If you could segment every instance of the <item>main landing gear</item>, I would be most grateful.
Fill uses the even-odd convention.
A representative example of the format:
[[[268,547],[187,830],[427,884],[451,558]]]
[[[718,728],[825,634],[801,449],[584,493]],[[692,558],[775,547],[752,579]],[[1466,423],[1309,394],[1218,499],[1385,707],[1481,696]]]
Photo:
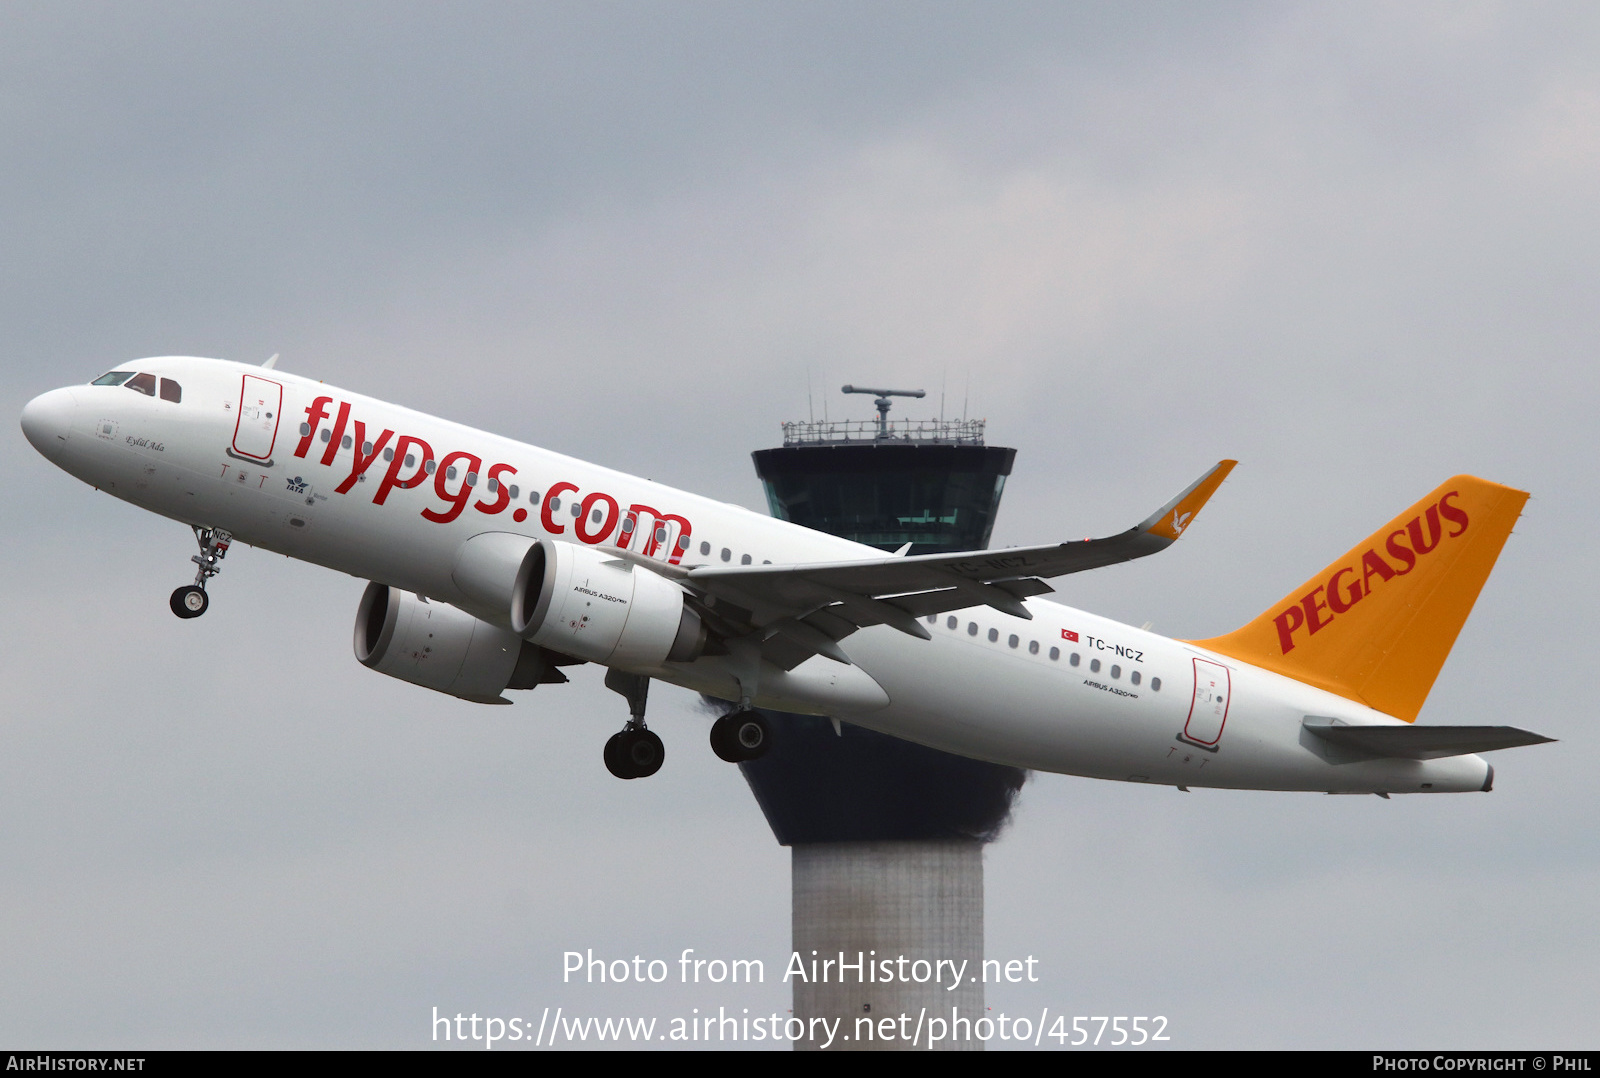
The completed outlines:
[[[183,619],[196,618],[205,613],[210,605],[205,583],[220,572],[220,563],[227,553],[232,537],[228,531],[195,526],[194,530],[201,552],[190,559],[199,566],[194,584],[178,588],[172,594],[169,604],[174,614]]]
[[[758,711],[743,707],[720,718],[713,724],[710,734],[710,743],[714,753],[722,760],[732,763],[754,760],[765,754],[771,743],[770,728]]]
[[[631,717],[623,730],[613,735],[606,743],[603,756],[606,767],[616,778],[629,779],[648,777],[658,772],[664,761],[664,746],[660,738],[646,727],[644,717],[650,678],[613,669],[606,672],[605,685],[624,696],[628,700]]]
[[[728,649],[734,677],[739,687],[739,701],[736,709],[715,721],[710,732],[710,743],[714,753],[725,762],[737,763],[754,760],[765,754],[772,741],[769,725],[754,708],[761,663],[759,650],[751,641],[742,639],[728,641]]]

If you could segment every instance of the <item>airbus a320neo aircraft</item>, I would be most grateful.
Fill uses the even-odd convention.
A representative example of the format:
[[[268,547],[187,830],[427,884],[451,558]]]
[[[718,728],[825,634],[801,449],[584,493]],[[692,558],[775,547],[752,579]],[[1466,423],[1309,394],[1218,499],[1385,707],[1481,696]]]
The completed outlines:
[[[171,610],[188,619],[206,612],[208,583],[235,539],[370,580],[355,617],[355,657],[375,671],[467,700],[508,704],[503,692],[567,680],[560,667],[589,661],[607,667],[606,684],[628,698],[631,721],[605,745],[606,766],[623,779],[653,774],[663,763],[663,743],[643,722],[648,679],[659,679],[732,704],[711,729],[712,749],[726,761],[759,757],[772,739],[755,706],[828,716],[971,757],[1060,773],[1166,785],[1362,793],[1489,791],[1494,771],[1476,752],[1550,740],[1512,727],[1411,725],[1528,496],[1474,477],[1452,477],[1235,633],[1199,642],[1168,639],[1040,599],[1050,578],[1154,554],[1176,541],[1235,464],[1224,460],[1138,526],[1108,538],[952,555],[898,556],[293,375],[220,360],[168,356],[129,363],[86,384],[47,392],[25,406],[21,427],[40,454],[87,484],[193,527],[200,544],[196,582],[173,592]]]

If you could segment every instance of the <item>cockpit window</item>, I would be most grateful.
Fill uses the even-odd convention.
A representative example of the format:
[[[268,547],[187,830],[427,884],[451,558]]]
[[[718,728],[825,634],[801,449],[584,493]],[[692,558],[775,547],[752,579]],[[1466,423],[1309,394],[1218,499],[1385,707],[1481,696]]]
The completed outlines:
[[[119,385],[131,378],[134,372],[126,371],[112,371],[93,381],[90,385],[101,386],[114,386]]]
[[[125,383],[123,387],[138,391],[152,397],[156,395],[157,387],[156,377],[148,373],[137,373]]]
[[[160,381],[160,396],[162,400],[180,404],[182,395],[181,386],[176,381],[162,377]]]

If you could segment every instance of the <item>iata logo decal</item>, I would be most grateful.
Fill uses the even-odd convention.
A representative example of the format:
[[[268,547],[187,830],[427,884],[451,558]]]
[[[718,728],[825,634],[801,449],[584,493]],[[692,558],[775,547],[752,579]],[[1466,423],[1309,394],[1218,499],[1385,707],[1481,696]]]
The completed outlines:
[[[1307,637],[1324,629],[1389,580],[1409,574],[1417,566],[1419,559],[1432,554],[1444,540],[1460,537],[1468,529],[1469,519],[1464,509],[1450,503],[1460,492],[1450,491],[1420,514],[1389,534],[1381,552],[1375,546],[1361,553],[1358,564],[1339,567],[1323,582],[1274,617],[1282,654],[1288,654],[1296,645],[1295,634],[1304,629]],[[1446,530],[1446,522],[1454,526],[1454,530]]]
[[[330,417],[331,396],[317,396],[306,409],[294,457],[306,458],[321,437],[320,464],[336,468],[341,452],[349,459],[349,472],[334,489],[334,494],[347,495],[371,474],[382,473],[371,503],[385,506],[393,492],[427,487],[438,503],[421,509],[419,514],[430,522],[449,525],[469,509],[491,516],[508,511],[517,524],[528,520],[529,509],[511,506],[517,468],[506,462],[487,463],[483,457],[464,451],[451,451],[439,458],[426,440],[390,430],[370,431],[364,421],[353,418],[351,404],[344,401]],[[582,495],[574,482],[556,482],[536,502],[540,523],[549,535],[567,535],[590,546],[607,543],[625,551],[636,547],[645,557],[663,553],[671,564],[678,564],[689,549],[692,526],[687,518],[639,503],[624,504],[610,494],[597,491]],[[310,481],[298,476],[287,480],[291,491],[303,494]],[[332,428],[323,429],[323,421],[332,418]]]

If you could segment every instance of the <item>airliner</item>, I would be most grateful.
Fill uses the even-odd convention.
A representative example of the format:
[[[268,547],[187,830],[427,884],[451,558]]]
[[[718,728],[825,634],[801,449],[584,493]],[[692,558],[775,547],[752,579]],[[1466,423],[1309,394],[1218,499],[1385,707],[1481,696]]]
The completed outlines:
[[[48,461],[93,487],[194,529],[196,578],[172,593],[171,611],[186,620],[207,612],[210,586],[235,542],[282,553],[369,581],[354,617],[354,657],[374,671],[471,702],[508,705],[507,692],[567,682],[566,668],[593,662],[628,703],[628,718],[601,753],[617,778],[644,778],[662,767],[665,746],[644,720],[650,682],[657,679],[728,703],[709,733],[712,751],[730,763],[759,757],[774,737],[758,708],[825,716],[970,757],[1050,772],[1168,786],[1369,794],[1490,791],[1495,773],[1480,753],[1552,740],[1511,726],[1415,725],[1415,719],[1529,495],[1470,475],[1448,479],[1242,628],[1208,640],[1173,640],[1046,600],[1049,579],[1155,554],[1178,540],[1236,463],[1225,459],[1135,527],[1104,538],[956,554],[896,555],[278,370],[217,359],[162,357],[126,363],[92,381],[36,396],[21,414],[23,434]]]

